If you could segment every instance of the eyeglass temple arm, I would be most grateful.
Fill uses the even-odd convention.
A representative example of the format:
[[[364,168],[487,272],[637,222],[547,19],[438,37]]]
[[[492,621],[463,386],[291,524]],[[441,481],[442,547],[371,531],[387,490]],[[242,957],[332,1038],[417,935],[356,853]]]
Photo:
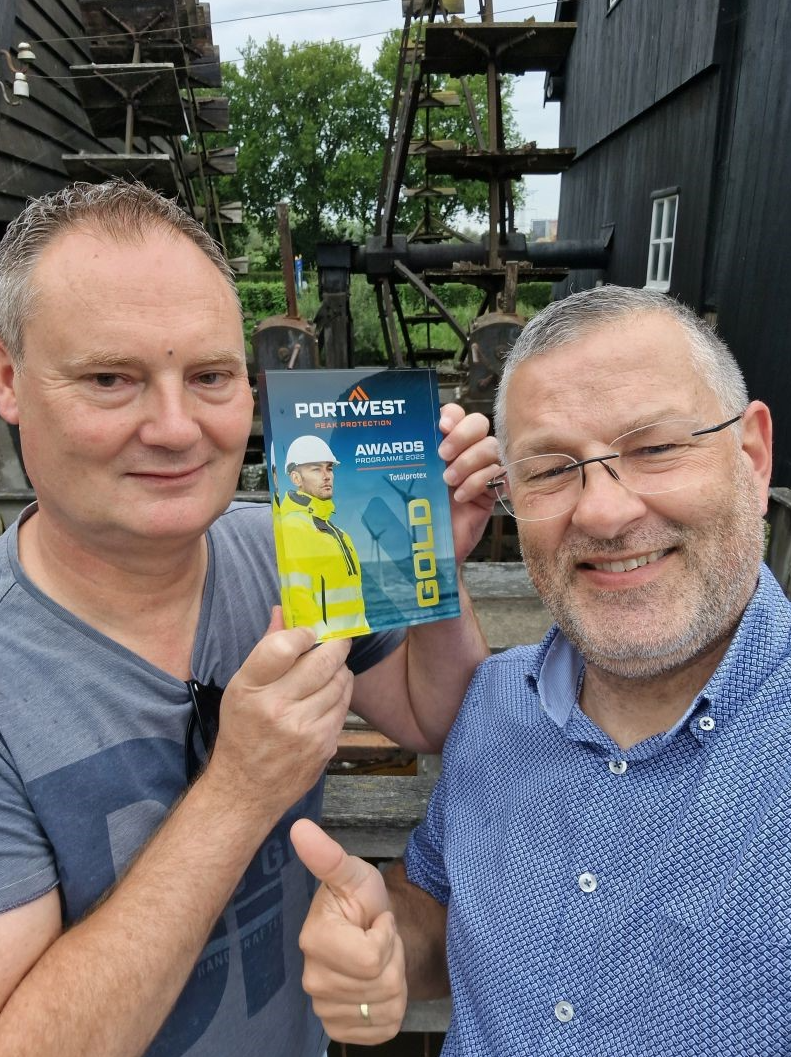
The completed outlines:
[[[697,430],[692,432],[690,436],[698,436],[711,434],[721,431],[740,420],[744,416],[744,411],[722,423],[709,427]]]

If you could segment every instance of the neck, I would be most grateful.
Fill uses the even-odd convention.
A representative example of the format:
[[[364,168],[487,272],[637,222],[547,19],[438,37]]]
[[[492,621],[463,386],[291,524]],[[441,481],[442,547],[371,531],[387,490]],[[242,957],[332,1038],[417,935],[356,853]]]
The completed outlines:
[[[652,736],[669,730],[686,713],[695,697],[704,687],[722,659],[733,636],[733,631],[681,667],[647,678],[631,678],[614,674],[592,665],[587,665],[580,697],[580,708],[617,744],[625,750]]]
[[[172,542],[140,549],[116,547],[107,550],[89,548],[63,531],[38,511],[19,528],[19,558],[26,575],[49,597],[89,625],[179,678],[189,678],[192,645],[197,627],[208,560],[207,544],[204,536],[188,541]]]

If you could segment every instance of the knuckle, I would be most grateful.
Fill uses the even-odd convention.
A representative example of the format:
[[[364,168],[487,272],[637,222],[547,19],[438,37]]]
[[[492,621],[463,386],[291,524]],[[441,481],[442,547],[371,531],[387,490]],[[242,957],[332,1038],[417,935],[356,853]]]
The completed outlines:
[[[302,980],[302,986],[306,993],[315,997],[321,985],[321,974],[315,971],[312,965],[306,963],[303,971]]]
[[[387,994],[398,997],[405,991],[405,980],[403,966],[392,960],[385,968],[381,975],[381,983],[384,990]]]
[[[381,949],[377,946],[371,944],[362,949],[359,953],[358,968],[359,973],[365,980],[378,980],[381,976],[386,966]]]

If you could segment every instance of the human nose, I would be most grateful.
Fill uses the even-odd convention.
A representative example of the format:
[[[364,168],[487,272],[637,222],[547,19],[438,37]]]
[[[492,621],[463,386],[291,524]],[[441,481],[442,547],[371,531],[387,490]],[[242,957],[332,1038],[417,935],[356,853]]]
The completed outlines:
[[[632,523],[645,515],[647,508],[642,498],[623,484],[618,475],[617,459],[613,463],[592,460],[582,467],[583,483],[571,520],[575,527],[592,537],[606,539],[618,537]]]
[[[158,385],[147,394],[144,418],[139,431],[140,438],[146,445],[166,448],[172,450],[186,450],[198,441],[202,435],[202,429],[196,417],[192,398],[180,383]]]

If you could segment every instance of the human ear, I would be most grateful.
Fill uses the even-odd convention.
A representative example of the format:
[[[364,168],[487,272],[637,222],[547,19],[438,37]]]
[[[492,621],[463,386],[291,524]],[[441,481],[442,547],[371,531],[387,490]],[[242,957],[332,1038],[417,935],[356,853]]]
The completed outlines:
[[[6,346],[0,340],[0,416],[10,424],[15,425],[19,424],[19,418],[15,384],[16,380],[16,371]]]
[[[769,408],[761,401],[752,401],[743,414],[741,452],[756,481],[763,505],[763,513],[767,513],[768,495],[772,466],[772,423]]]

